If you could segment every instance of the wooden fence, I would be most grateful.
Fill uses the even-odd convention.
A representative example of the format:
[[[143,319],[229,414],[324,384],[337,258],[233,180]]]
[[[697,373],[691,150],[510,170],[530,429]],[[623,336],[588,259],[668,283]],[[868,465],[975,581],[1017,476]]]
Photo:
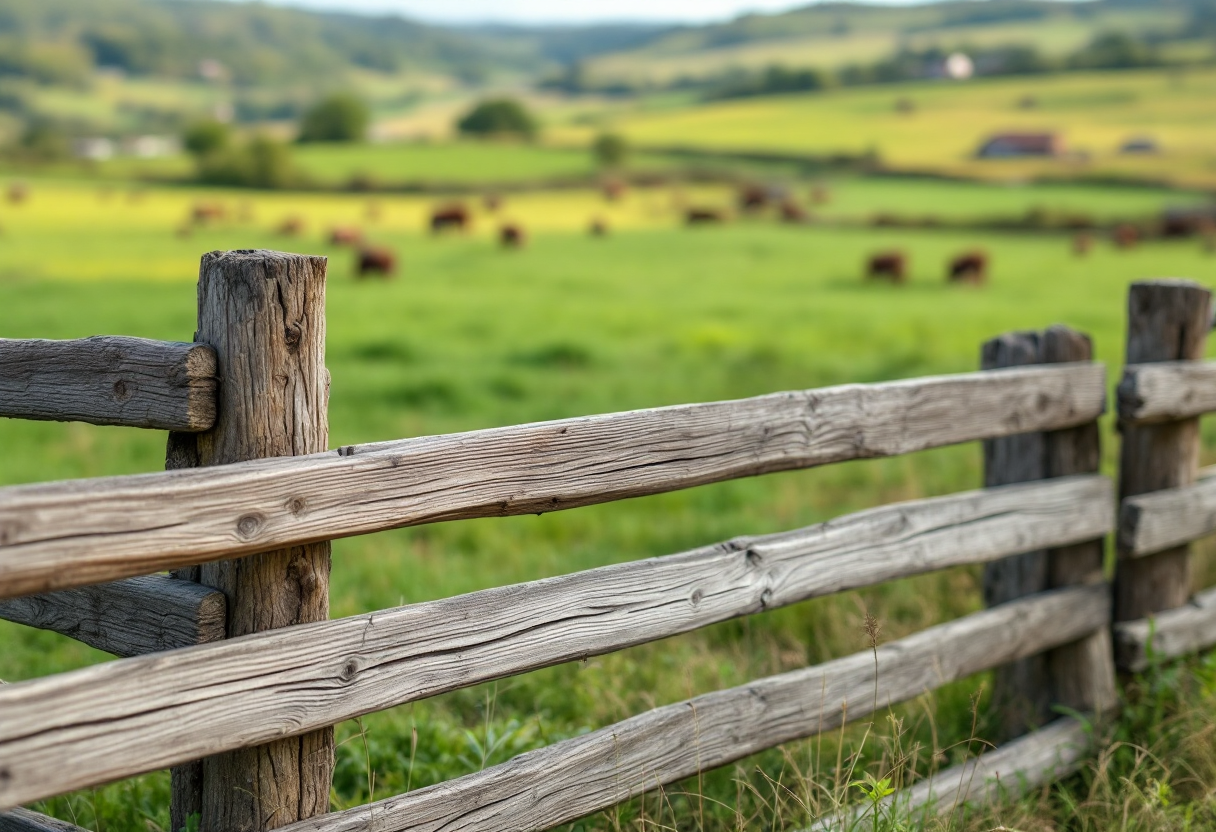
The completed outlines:
[[[112,663],[0,687],[0,831],[72,828],[14,806],[162,768],[172,768],[174,830],[199,815],[202,830],[543,829],[995,667],[1008,744],[916,786],[903,796],[912,805],[986,795],[1047,780],[1079,766],[1089,737],[1079,719],[1050,720],[1053,706],[1102,715],[1116,706],[1111,626],[1112,593],[1102,571],[1102,541],[1117,525],[1112,482],[1098,473],[1098,418],[1105,411],[1106,376],[1085,336],[1058,326],[1041,333],[1011,333],[984,345],[984,371],[777,394],[327,450],[328,375],[324,367],[324,259],[257,251],[213,253],[202,258],[196,345],[108,337],[77,342],[0,341],[0,415],[170,429],[166,472],[0,488],[0,617],[60,632],[121,657]],[[698,629],[816,597],[964,564],[985,564],[989,608],[866,652],[668,705],[480,772],[361,807],[329,814],[334,723],[453,690]],[[328,621],[329,539],[442,520],[543,513],[740,477],[980,441],[985,443],[985,489],[868,510],[790,532],[736,539],[682,553]],[[1197,414],[1216,405],[1216,366],[1178,362],[1147,365],[1162,358],[1128,350],[1135,362],[1119,390],[1124,431],[1147,431],[1144,448],[1169,450],[1173,481],[1133,480],[1127,447],[1119,519],[1121,577],[1128,564],[1161,564],[1161,553],[1216,529],[1216,479],[1193,482]],[[1191,606],[1154,599],[1115,607],[1115,631],[1127,667],[1142,667],[1149,648],[1174,656],[1216,642],[1216,603],[1208,594]],[[1188,352],[1164,359],[1194,359],[1207,329],[1180,339],[1165,312],[1137,323],[1139,297],[1187,295],[1179,311],[1207,316],[1207,292],[1189,284],[1141,283],[1132,289],[1135,343],[1160,339]]]

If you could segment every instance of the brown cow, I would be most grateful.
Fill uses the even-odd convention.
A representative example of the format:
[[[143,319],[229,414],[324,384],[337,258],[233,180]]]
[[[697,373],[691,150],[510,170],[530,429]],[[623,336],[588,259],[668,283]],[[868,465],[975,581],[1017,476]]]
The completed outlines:
[[[386,248],[376,247],[365,247],[360,249],[356,270],[356,278],[364,278],[372,275],[387,278],[394,275],[396,271],[396,258],[394,252]]]
[[[603,181],[601,188],[603,196],[607,201],[614,202],[619,201],[625,194],[627,189],[626,185],[622,180],[614,178],[610,178]]]
[[[292,237],[298,236],[303,232],[304,226],[304,222],[302,218],[298,216],[290,216],[283,219],[276,231],[281,235]]]
[[[330,230],[329,241],[332,245],[348,245],[353,246],[362,244],[364,238],[361,230],[354,227],[336,227]]]
[[[800,205],[791,199],[787,199],[780,205],[780,214],[783,221],[791,223],[803,223],[809,220],[809,213]]]
[[[1074,236],[1072,242],[1072,250],[1074,254],[1079,257],[1084,257],[1088,255],[1093,245],[1093,238],[1091,234],[1085,233],[1079,233]]]
[[[430,228],[433,233],[439,233],[448,229],[463,231],[467,229],[470,223],[470,213],[467,207],[460,203],[451,203],[437,207],[432,213],[430,221]]]
[[[500,195],[496,193],[490,192],[483,195],[483,207],[487,212],[494,213],[498,211],[502,205],[502,199]]]
[[[973,285],[982,285],[987,282],[988,256],[986,252],[977,250],[961,254],[952,259],[949,265],[947,277],[948,282],[955,283],[969,283]]]
[[[201,224],[213,221],[221,221],[225,219],[227,215],[226,207],[220,203],[212,203],[204,202],[202,203],[195,203],[192,209],[191,218],[193,222]]]
[[[527,239],[526,231],[520,225],[513,223],[509,223],[503,225],[500,229],[500,243],[505,248],[513,248],[517,249],[525,246]]]
[[[745,212],[757,212],[762,210],[767,206],[769,199],[768,191],[764,187],[757,185],[748,185],[741,188],[738,195],[738,204],[740,209]]]
[[[1117,248],[1124,249],[1131,249],[1136,247],[1139,241],[1140,235],[1139,231],[1135,226],[1128,224],[1120,224],[1114,229],[1113,236],[1113,240]]]
[[[12,182],[7,189],[7,201],[15,205],[23,203],[29,198],[29,187],[23,182]]]
[[[726,221],[725,213],[719,209],[703,207],[691,207],[686,210],[685,215],[686,222],[690,225],[720,223]]]
[[[811,202],[815,205],[823,205],[831,202],[831,190],[825,185],[814,185],[811,191]]]
[[[605,237],[608,233],[608,226],[606,221],[601,218],[594,218],[589,227],[589,232],[592,236],[599,237]]]
[[[888,251],[871,255],[867,263],[866,279],[884,279],[896,284],[906,283],[907,259],[904,253],[900,251]]]

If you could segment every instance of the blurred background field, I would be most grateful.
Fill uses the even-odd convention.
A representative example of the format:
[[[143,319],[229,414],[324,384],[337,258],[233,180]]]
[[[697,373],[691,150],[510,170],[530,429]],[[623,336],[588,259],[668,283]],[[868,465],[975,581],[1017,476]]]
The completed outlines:
[[[1209,226],[1166,237],[1169,212],[1203,217],[1216,184],[1216,15],[1204,2],[951,2],[895,9],[835,4],[699,27],[456,28],[244,4],[0,0],[0,338],[70,338],[107,333],[190,340],[199,255],[214,249],[271,248],[327,255],[331,444],[338,445],[811,387],[975,370],[986,337],[1063,322],[1091,334],[1113,382],[1122,360],[1126,285],[1145,276],[1184,276],[1211,284],[1216,260]],[[887,640],[980,607],[979,571],[967,568],[835,597],[402,708],[342,726],[334,805],[345,806],[453,777],[660,704],[865,648],[863,614],[878,616]],[[335,542],[334,617],[672,552],[740,535],[789,529],[881,503],[979,487],[980,448],[967,446],[731,483],[551,515],[430,526]],[[1107,756],[1069,781],[991,814],[950,820],[959,829],[1192,829],[1213,817],[1216,770],[1210,743],[1216,670],[1196,660],[1127,683],[1125,719],[1102,736]],[[581,828],[799,828],[850,792],[835,751],[879,772],[893,753],[861,729],[766,753],[667,794],[577,824]],[[122,429],[0,420],[0,485],[162,469],[164,436]],[[910,766],[920,773],[976,752],[990,725],[971,711],[987,680],[977,677],[898,710],[903,726],[877,725],[874,734],[921,746]],[[97,829],[167,829],[167,776],[155,775],[49,802],[40,809]],[[0,622],[0,678],[9,683],[103,660],[105,656],[54,635]],[[1000,131],[1059,133],[1067,147],[1059,155],[976,159],[976,148]],[[396,256],[394,276],[358,278],[359,246],[332,242],[341,228]],[[986,286],[950,285],[944,277],[950,257],[979,248],[991,257]],[[866,258],[887,249],[907,254],[911,279],[902,287],[864,279]],[[430,233],[431,212],[458,202],[472,215],[466,233]],[[482,103],[506,100],[522,118],[460,129]],[[944,59],[965,51],[973,64],[970,78],[941,77]],[[1106,416],[1103,449],[1111,471],[1118,438]],[[523,248],[500,245],[505,224],[525,230]],[[717,212],[721,221],[690,227],[689,209]],[[1116,247],[1116,227],[1134,227],[1139,245]],[[1133,137],[1151,138],[1150,151],[1120,152]],[[1216,434],[1205,428],[1205,461],[1216,461]],[[747,211],[740,201],[758,190],[767,204]],[[814,799],[790,799],[814,781]]]

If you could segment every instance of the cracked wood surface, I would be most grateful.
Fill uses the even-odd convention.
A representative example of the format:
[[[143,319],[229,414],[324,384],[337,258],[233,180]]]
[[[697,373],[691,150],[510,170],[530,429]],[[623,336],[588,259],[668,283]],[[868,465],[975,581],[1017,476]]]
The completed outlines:
[[[1184,606],[1160,613],[1151,618],[1117,624],[1114,629],[1117,662],[1121,669],[1136,672],[1144,670],[1149,666],[1148,646],[1151,638],[1153,651],[1163,658],[1173,658],[1197,652],[1216,645],[1216,587],[1197,594]]]
[[[768,395],[744,400],[671,407],[349,447],[328,453],[150,474],[0,488],[0,598],[102,582],[249,553],[416,524],[468,518],[540,513],[684,488],[727,479],[864,458],[889,456],[979,439],[1074,426],[1094,420],[1105,408],[1104,367],[1087,363],[986,372]]]
[[[1201,477],[1192,485],[1153,492],[1124,499],[1120,507],[1118,537],[1119,553],[1126,558],[1137,558],[1179,546],[1216,532],[1216,477]]]
[[[158,575],[133,578],[106,584],[0,601],[0,618],[30,626],[54,631],[120,657],[136,656],[215,641],[224,638],[225,618],[225,600],[222,592],[191,582]]]
[[[215,422],[217,393],[215,351],[203,344],[171,342],[120,336],[97,336],[68,341],[0,339],[0,416],[26,419],[68,421],[192,432],[207,430]]]
[[[0,782],[0,805],[19,803],[177,763],[220,750],[264,742],[452,690],[693,630],[713,623],[891,579],[1099,536],[1113,523],[1112,484],[1102,476],[1085,476],[1003,487],[881,507],[787,533],[743,538],[675,555],[627,563],[370,614],[271,631],[197,648],[119,661],[0,688],[0,766],[9,772]]]
[[[86,832],[88,831],[66,822],[35,812],[21,808],[17,808],[7,811],[0,811],[0,832]]]
[[[1127,366],[1117,391],[1118,415],[1122,424],[1148,424],[1181,420],[1216,411],[1216,362],[1178,361]]]
[[[782,743],[834,729],[847,719],[852,720],[872,713],[876,698],[879,708],[906,700],[976,672],[1076,640],[1108,624],[1110,598],[1107,586],[1090,586],[1051,591],[980,612],[877,648],[878,679],[875,696],[875,657],[869,651],[659,708],[589,734],[533,751],[481,772],[360,807],[287,826],[285,832],[427,832],[549,828],[570,821],[671,783]]]

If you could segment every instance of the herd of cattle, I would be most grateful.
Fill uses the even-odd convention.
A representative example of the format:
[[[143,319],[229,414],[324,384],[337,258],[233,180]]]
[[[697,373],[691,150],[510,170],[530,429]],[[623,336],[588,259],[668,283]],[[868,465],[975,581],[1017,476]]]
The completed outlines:
[[[1150,226],[1121,223],[1108,230],[1110,240],[1117,249],[1134,249],[1146,235],[1161,238],[1203,237],[1208,251],[1216,254],[1216,211],[1209,208],[1168,210],[1160,221]],[[784,223],[803,224],[811,222],[811,213],[784,189],[747,184],[737,191],[737,214],[755,217],[771,212]],[[355,249],[355,273],[357,277],[391,277],[397,272],[398,260],[393,249],[368,243],[358,226],[340,226],[329,228],[328,243]],[[864,278],[899,284],[907,283],[909,256],[902,250],[887,250],[871,254],[864,263]],[[947,263],[946,278],[949,283],[984,285],[988,280],[990,257],[982,249],[960,253]],[[428,227],[433,235],[467,232],[473,225],[473,211],[466,202],[452,201],[437,205],[429,214]],[[673,203],[689,227],[727,223],[733,212],[718,206],[688,205],[677,190]],[[230,211],[222,202],[202,201],[193,205],[185,223],[177,228],[179,236],[190,236],[195,228],[227,220]],[[526,228],[517,221],[500,221],[496,239],[504,249],[525,248],[529,237]],[[1093,248],[1097,238],[1093,230],[1075,232],[1071,245],[1074,255],[1084,258]],[[280,236],[297,237],[305,231],[305,221],[298,214],[285,217],[275,229]],[[628,186],[619,179],[609,179],[600,185],[603,199],[615,203],[625,196]],[[23,204],[30,195],[26,183],[11,182],[6,193],[9,204]],[[601,238],[609,233],[608,222],[601,216],[592,216],[586,229],[590,235]],[[818,207],[832,200],[828,187],[819,184],[810,190],[810,203]],[[485,212],[499,214],[503,198],[489,193],[482,200]],[[365,217],[369,222],[380,219],[381,204],[373,199],[367,203]],[[244,223],[252,219],[252,203],[244,200],[236,212],[236,219]]]

